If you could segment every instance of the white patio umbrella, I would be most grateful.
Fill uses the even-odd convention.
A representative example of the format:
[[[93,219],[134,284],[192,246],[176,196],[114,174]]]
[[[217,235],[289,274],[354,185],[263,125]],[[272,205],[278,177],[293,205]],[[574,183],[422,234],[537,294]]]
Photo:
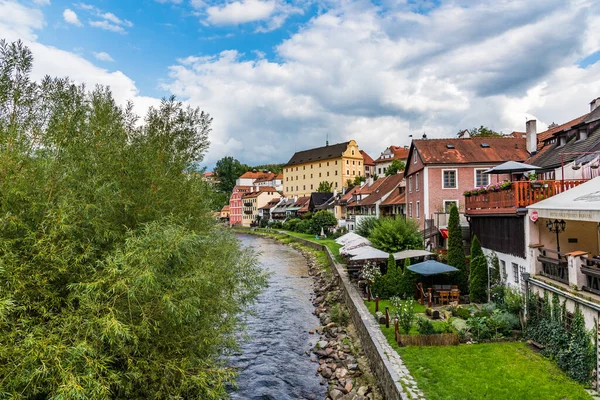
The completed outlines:
[[[355,249],[357,248],[371,245],[371,243],[368,239],[360,237],[359,239],[356,239],[345,244],[340,250],[340,254],[348,254],[350,250]]]
[[[400,260],[408,258],[412,258],[426,256],[435,254],[425,250],[403,250],[405,251],[398,252],[393,254],[395,260]]]
[[[370,246],[360,247],[361,251],[356,255],[350,258],[353,261],[359,261],[377,259],[386,259],[389,257],[389,253],[382,251]]]
[[[344,245],[349,242],[358,239],[363,239],[363,237],[353,232],[349,232],[336,239],[335,242],[339,244]]]

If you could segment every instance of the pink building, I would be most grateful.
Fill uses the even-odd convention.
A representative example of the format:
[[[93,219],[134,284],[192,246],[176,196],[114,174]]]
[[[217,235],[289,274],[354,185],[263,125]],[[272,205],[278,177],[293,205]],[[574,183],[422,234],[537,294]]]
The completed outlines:
[[[229,222],[231,226],[238,225],[242,225],[243,219],[242,200],[242,196],[246,193],[250,192],[253,186],[246,186],[236,185],[233,190],[230,199],[229,207],[230,211],[230,217]]]
[[[456,205],[463,214],[465,209],[463,193],[476,187],[486,186],[492,183],[503,181],[506,177],[484,174],[485,170],[507,161],[525,161],[529,156],[526,147],[526,139],[517,137],[466,137],[458,138],[413,140],[409,151],[406,170],[406,216],[418,220],[421,229],[438,228],[447,225],[447,215],[452,205]],[[430,221],[427,225],[425,219]]]

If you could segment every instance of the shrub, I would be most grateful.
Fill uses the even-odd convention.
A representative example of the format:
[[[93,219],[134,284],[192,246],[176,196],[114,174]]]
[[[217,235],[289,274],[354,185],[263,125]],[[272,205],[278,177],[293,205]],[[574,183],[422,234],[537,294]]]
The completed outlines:
[[[523,311],[524,305],[524,297],[520,289],[516,287],[511,286],[507,286],[504,291],[504,301],[506,310],[512,313],[517,315]]]
[[[471,302],[478,303],[484,303],[487,299],[488,270],[487,269],[487,259],[482,250],[477,236],[474,236],[472,240],[469,285],[469,293]]]
[[[472,315],[471,311],[467,308],[461,307],[456,307],[456,308],[452,310],[452,312],[453,316],[466,320],[468,320]]]
[[[466,322],[466,324],[474,338],[477,340],[485,339],[490,337],[491,332],[488,326],[488,317],[470,317]]]
[[[415,317],[414,303],[414,299],[408,299],[401,304],[397,311],[397,317],[399,321],[399,326],[407,335],[409,332]]]
[[[357,225],[355,233],[366,238],[370,237],[371,234],[374,228],[379,225],[379,220],[375,217],[367,217],[361,219]]]
[[[310,222],[310,233],[315,234],[315,235],[320,234],[322,228],[324,232],[328,232],[330,228],[337,225],[337,220],[334,214],[329,211],[325,210],[320,210],[314,214]]]
[[[416,283],[418,278],[417,274],[407,268],[410,266],[410,259],[404,259],[404,268],[401,277],[398,289],[398,295],[404,298],[414,298]]]
[[[441,321],[436,329],[437,332],[442,334],[446,333],[450,333],[454,332],[454,330],[451,324],[447,321]]]
[[[500,284],[501,282],[501,278],[500,263],[497,255],[494,251],[489,258],[490,268],[490,286],[495,286]]]
[[[302,219],[304,220],[302,220],[296,224],[295,231],[301,233],[306,233],[304,234],[310,233],[310,220]]]
[[[291,231],[295,231],[296,226],[301,220],[297,218],[293,218],[286,221],[283,225],[283,229]]]
[[[373,246],[388,253],[392,253],[408,249],[422,248],[422,236],[420,235],[418,225],[414,220],[410,219],[386,217],[380,220],[379,225],[374,228],[369,237]]]
[[[459,286],[460,290],[464,293],[468,292],[468,279],[465,254],[464,251],[462,236],[462,230],[460,224],[458,209],[455,205],[451,207],[448,225],[448,264],[458,269],[454,274],[455,279]]]
[[[429,319],[423,317],[419,317],[416,322],[417,328],[420,334],[429,335],[437,333],[433,325]]]
[[[339,326],[347,326],[349,321],[349,313],[344,306],[339,303],[337,303],[332,306],[330,311],[331,321],[335,323]]]

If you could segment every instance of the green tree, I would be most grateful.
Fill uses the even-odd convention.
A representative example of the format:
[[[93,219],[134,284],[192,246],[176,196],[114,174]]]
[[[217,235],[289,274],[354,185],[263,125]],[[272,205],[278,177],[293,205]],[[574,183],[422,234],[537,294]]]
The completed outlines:
[[[490,268],[490,285],[498,285],[501,281],[501,275],[499,258],[495,252],[493,252],[490,258],[489,262],[491,263]]]
[[[371,234],[374,228],[379,225],[380,221],[377,217],[363,217],[358,221],[356,228],[355,233],[366,238],[370,237]]]
[[[278,174],[283,172],[283,168],[284,164],[265,164],[261,165],[257,165],[252,167],[249,167],[249,170],[253,170],[255,169],[258,171],[270,171],[275,174]]]
[[[366,179],[365,177],[361,175],[362,176],[355,176],[354,180],[352,182],[352,186],[348,186],[351,187],[358,186],[362,184],[362,183],[366,181]]]
[[[482,125],[478,128],[475,127],[468,130],[468,131],[471,137],[503,137],[503,134],[501,133],[496,132]],[[463,131],[459,131],[456,135],[460,135]]]
[[[486,302],[487,298],[488,269],[487,260],[482,250],[477,236],[474,236],[472,240],[469,285],[470,301],[476,303],[482,303]]]
[[[410,259],[406,258],[404,261],[404,267],[403,271],[400,285],[399,290],[399,295],[404,298],[414,298],[414,295],[418,278],[417,274],[407,268],[411,265]]]
[[[230,156],[226,156],[217,161],[214,172],[218,190],[231,196],[231,194],[238,178],[243,174],[250,170],[248,166]]]
[[[462,230],[460,224],[458,209],[454,204],[450,210],[450,215],[448,225],[448,264],[458,269],[454,276],[461,291],[466,292],[468,289],[466,260],[464,251],[462,235]]]
[[[315,213],[310,221],[311,233],[314,234],[320,234],[322,228],[326,233],[331,228],[336,226],[338,222],[334,214],[329,211],[325,210],[320,210]]]
[[[393,253],[408,249],[413,249],[422,248],[422,237],[419,232],[419,228],[417,224],[414,220],[397,217],[387,217],[379,220],[379,224],[373,229],[369,237],[374,247],[389,253]]]
[[[214,203],[214,189],[195,173],[195,166],[205,157],[212,118],[207,114],[171,99],[163,100],[159,107],[150,109],[141,125],[132,111],[132,105],[117,107],[108,88],[98,87],[91,93],[67,80],[47,77],[38,83],[29,80],[33,59],[30,51],[21,42],[11,43],[0,41],[0,248],[0,374],[3,397],[26,399],[124,398],[137,399],[203,398],[222,399],[235,374],[224,363],[222,355],[234,349],[245,313],[267,281],[252,252],[241,249],[233,235],[218,227],[209,213]]]
[[[323,182],[320,182],[318,187],[317,190],[318,193],[331,193],[332,191],[333,182],[321,181]]]
[[[395,175],[396,174],[400,171],[404,171],[406,166],[404,162],[398,159],[394,159],[396,160],[393,160],[390,166],[386,169],[385,176]]]

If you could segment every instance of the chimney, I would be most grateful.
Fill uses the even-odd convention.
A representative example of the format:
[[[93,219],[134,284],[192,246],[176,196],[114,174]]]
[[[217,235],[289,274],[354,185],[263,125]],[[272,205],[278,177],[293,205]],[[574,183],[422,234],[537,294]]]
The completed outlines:
[[[526,121],[526,135],[527,151],[531,154],[536,153],[537,149],[537,126],[536,128],[537,120],[533,119]]]
[[[600,107],[600,97],[598,97],[590,102],[590,112],[594,111],[596,108]]]

